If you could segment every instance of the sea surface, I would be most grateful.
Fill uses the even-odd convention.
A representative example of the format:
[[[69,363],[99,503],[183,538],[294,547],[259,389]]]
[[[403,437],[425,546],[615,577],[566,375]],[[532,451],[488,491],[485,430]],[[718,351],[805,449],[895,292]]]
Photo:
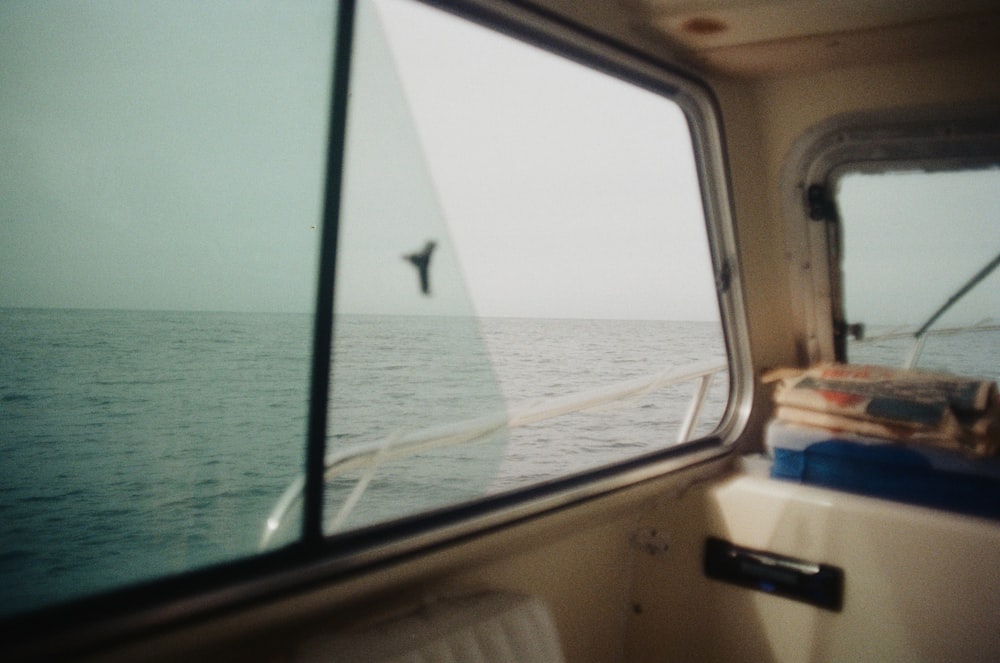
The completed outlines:
[[[309,391],[312,317],[299,314],[0,309],[0,615],[22,612],[56,602],[254,554],[260,548],[267,518],[281,495],[302,470]],[[351,466],[329,480],[326,531],[352,528],[589,469],[674,444],[695,386],[689,382],[515,428],[487,426],[513,406],[529,404],[538,412],[570,394],[600,392],[611,385],[706,360],[725,361],[721,331],[716,323],[697,322],[340,316],[336,324],[327,452],[365,447],[380,455],[378,470]],[[714,378],[696,433],[707,434],[719,422],[725,407],[729,379],[725,372]],[[393,459],[388,442],[440,439],[443,425],[464,443],[426,448],[411,456]],[[295,504],[269,545],[279,545],[295,536],[299,523]],[[973,350],[997,358],[999,333],[972,335]],[[898,366],[905,344],[864,350]],[[925,356],[933,363],[943,353],[929,346]]]
[[[309,316],[70,310],[4,309],[0,311],[0,573],[0,608],[5,614],[227,559],[256,546],[262,515],[300,469],[306,417]]]

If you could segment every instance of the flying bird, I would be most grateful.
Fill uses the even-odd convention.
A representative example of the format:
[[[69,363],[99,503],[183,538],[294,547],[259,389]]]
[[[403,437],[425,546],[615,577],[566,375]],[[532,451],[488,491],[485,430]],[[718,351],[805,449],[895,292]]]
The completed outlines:
[[[403,258],[409,261],[417,268],[419,275],[421,292],[425,295],[430,295],[429,274],[429,265],[432,252],[436,246],[436,242],[432,241],[428,241],[420,252],[404,255]]]

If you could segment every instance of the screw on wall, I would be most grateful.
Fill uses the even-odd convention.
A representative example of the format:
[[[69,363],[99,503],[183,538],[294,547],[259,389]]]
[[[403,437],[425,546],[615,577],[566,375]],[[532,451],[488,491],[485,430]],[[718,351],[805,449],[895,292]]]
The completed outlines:
[[[631,540],[632,544],[640,550],[652,556],[658,556],[665,555],[669,548],[669,538],[666,532],[655,528],[644,528],[633,533]]]

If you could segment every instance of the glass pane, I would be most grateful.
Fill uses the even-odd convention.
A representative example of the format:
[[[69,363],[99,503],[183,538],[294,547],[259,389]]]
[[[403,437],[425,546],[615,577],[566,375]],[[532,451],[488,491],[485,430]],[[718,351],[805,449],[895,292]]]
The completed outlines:
[[[312,317],[335,12],[331,2],[129,2],[0,2],[0,151],[3,175],[0,180],[0,475],[0,611],[9,614],[155,577],[255,554],[272,499],[302,468],[309,377]]]
[[[1000,252],[1000,235],[996,228],[994,211],[1000,202],[1000,169],[928,172],[890,172],[879,174],[850,173],[839,182],[838,203],[843,223],[843,263],[846,316],[850,322],[865,324],[865,337],[848,345],[849,357],[852,362],[904,366],[915,348],[914,334],[954,297],[955,301],[930,328],[916,367],[1000,380],[1000,270],[987,271]],[[983,278],[964,294],[960,293],[980,273]]]
[[[425,6],[400,0],[361,3],[353,65],[345,189],[336,293],[337,318],[330,428],[331,462],[352,450],[397,449],[424,437],[449,445],[402,456],[388,466],[370,455],[349,471],[332,470],[327,531],[359,526],[620,461],[676,442],[695,384],[690,382],[646,393],[644,385],[663,372],[708,360],[724,369],[726,357],[690,133],[686,117],[674,101]],[[716,376],[696,432],[712,431],[725,408],[729,380]],[[428,241],[436,242],[429,262],[429,293],[421,292],[417,267],[403,256],[420,251]],[[468,440],[433,437],[440,428],[468,433]]]
[[[505,447],[506,431],[501,425],[502,399],[477,326],[454,247],[388,45],[372,3],[360,3],[353,58],[344,187],[336,282],[334,346],[328,445],[328,456],[348,461],[359,448],[385,447],[376,462],[332,476],[327,488],[327,532],[398,517],[476,497],[495,472]],[[461,444],[445,444],[450,433],[467,439]],[[393,452],[417,445],[396,460]]]

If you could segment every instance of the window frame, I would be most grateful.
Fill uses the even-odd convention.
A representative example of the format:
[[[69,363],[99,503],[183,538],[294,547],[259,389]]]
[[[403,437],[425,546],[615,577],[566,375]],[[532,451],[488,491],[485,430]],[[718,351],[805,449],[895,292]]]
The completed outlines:
[[[841,261],[842,231],[835,199],[840,177],[850,173],[879,173],[902,170],[947,171],[1000,166],[1000,107],[986,102],[955,107],[940,105],[851,113],[831,118],[809,129],[794,143],[782,173],[782,204],[786,223],[788,255],[801,257],[790,266],[792,301],[797,320],[796,329],[804,330],[797,342],[800,359],[808,364],[846,360],[849,323],[845,314]]]
[[[735,230],[732,217],[720,114],[710,88],[704,82],[671,66],[528,5],[484,0],[417,0],[674,100],[688,118],[716,283],[720,317],[729,365],[729,403],[715,435],[548,482],[329,537],[322,533],[323,477],[332,355],[338,227],[346,135],[348,90],[356,1],[342,0],[337,10],[328,144],[316,303],[305,467],[306,481],[301,539],[279,550],[75,600],[3,620],[0,626],[6,645],[15,652],[85,652],[121,638],[291,594],[364,571],[407,555],[605,495],[628,486],[728,454],[749,418],[754,386]],[[32,635],[44,628],[44,640]]]
[[[729,187],[724,158],[724,142],[714,95],[704,83],[668,65],[615,43],[604,37],[528,7],[480,0],[415,0],[645,89],[676,102],[688,120],[705,217],[730,376],[729,403],[714,436],[635,457],[608,466],[561,477],[536,485],[406,517],[399,521],[323,537],[320,522],[303,522],[304,543],[339,557],[347,548],[353,558],[368,552],[383,531],[390,543],[377,546],[392,555],[413,550],[413,546],[390,534],[400,525],[408,542],[416,537],[408,533],[423,528],[420,539],[436,543],[483,529],[480,520],[493,521],[497,511],[510,514],[502,522],[524,517],[516,514],[534,514],[608,492],[687,464],[676,460],[681,455],[692,464],[727,452],[748,420],[754,388],[735,234],[728,195]],[[326,399],[310,403],[309,467],[306,476],[306,496],[312,491],[313,509],[304,511],[304,521],[320,516],[326,416]],[[328,348],[319,344],[332,339],[332,328],[318,329],[316,351],[325,355],[325,365],[313,364],[314,393],[329,396],[329,369],[335,370]],[[332,320],[336,294],[335,264],[330,264],[329,281],[318,284],[317,317]],[[324,232],[333,235],[338,218],[332,203],[327,203]],[[328,176],[328,181],[338,187],[336,192],[328,191],[328,201],[341,202],[340,179]],[[660,460],[671,460],[669,468],[651,469]],[[343,169],[342,156],[335,163]],[[342,151],[346,135],[338,146]],[[366,542],[355,549],[354,542]],[[346,75],[340,79],[349,86]]]
[[[732,218],[720,116],[713,93],[706,84],[666,63],[659,62],[590,31],[530,8],[485,0],[414,0],[582,65],[667,98],[678,105],[688,121],[714,273],[722,329],[729,368],[729,404],[713,436],[723,444],[732,444],[748,420],[754,387],[735,230]],[[563,476],[538,485],[513,490],[513,494],[534,495],[524,500],[537,502],[542,494],[561,494],[565,488],[576,494],[589,492],[579,486],[640,463],[653,462],[665,452],[676,453],[676,448],[631,457],[613,465]],[[322,492],[320,460],[325,454],[325,436],[326,412],[310,412],[317,422],[310,425],[310,470],[307,474],[306,495],[311,487],[317,515]],[[512,497],[503,493],[405,518],[404,522],[446,518],[448,512],[470,513],[489,510],[489,504]],[[349,532],[323,537],[320,524],[303,524],[310,545],[331,548],[353,538]],[[336,284],[323,281],[317,289],[317,319],[334,316]],[[330,357],[324,365],[314,364],[313,381],[326,379],[337,368]],[[332,329],[317,329],[316,352],[327,353],[321,334],[332,340]],[[314,386],[315,393],[329,395],[329,385]],[[609,490],[595,485],[592,492],[599,495]],[[553,507],[562,506],[564,499],[555,497]],[[313,400],[310,408],[323,409],[317,400]],[[340,202],[339,190],[328,198]],[[329,278],[333,279],[337,268],[331,264]],[[642,479],[619,482],[619,487]],[[690,441],[681,449],[694,450]],[[338,218],[328,217],[327,228]],[[333,298],[325,298],[325,291],[333,292]],[[366,530],[383,528],[380,524]],[[307,509],[304,520],[311,516]]]

